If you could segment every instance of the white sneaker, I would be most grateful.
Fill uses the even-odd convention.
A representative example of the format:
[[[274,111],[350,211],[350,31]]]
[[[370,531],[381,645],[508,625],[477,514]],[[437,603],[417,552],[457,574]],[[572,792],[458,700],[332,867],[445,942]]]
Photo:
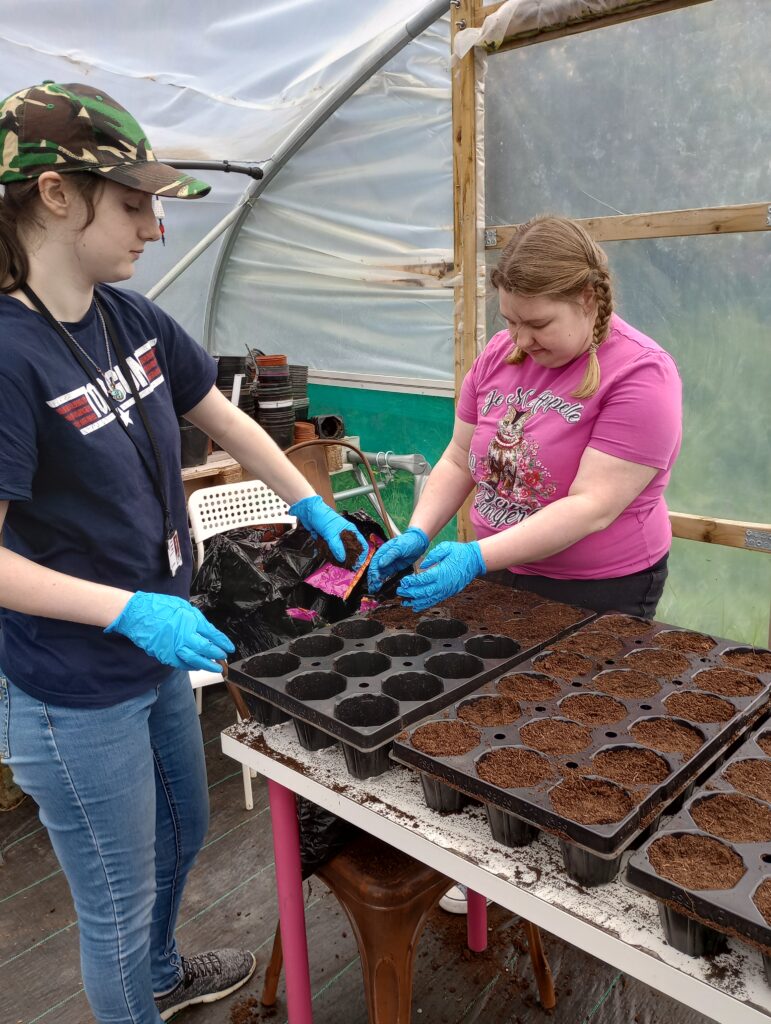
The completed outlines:
[[[439,902],[439,907],[450,913],[462,915],[466,915],[468,910],[467,899],[467,888],[465,885],[456,884],[449,889],[446,894],[442,896]]]

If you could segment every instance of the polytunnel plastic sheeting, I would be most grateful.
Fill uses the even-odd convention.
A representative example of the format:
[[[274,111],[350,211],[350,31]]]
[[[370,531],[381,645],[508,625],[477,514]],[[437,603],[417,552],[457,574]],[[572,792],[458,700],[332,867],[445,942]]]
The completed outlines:
[[[292,360],[328,371],[451,380],[453,372],[452,247],[452,167],[448,22],[442,20],[422,34],[357,91],[292,159],[265,191],[242,226],[220,281],[212,348],[223,354],[243,351],[245,344],[287,353]]]
[[[318,103],[391,33],[423,8],[413,0],[368,0],[352,5],[349,0],[270,0],[256,4],[251,0],[232,0],[225,6],[209,0],[192,5],[175,0],[162,4],[141,0],[131,4],[106,4],[101,0],[80,0],[75,7],[52,0],[36,0],[35,4],[16,5],[0,28],[0,92],[2,96],[45,79],[63,82],[83,81],[105,90],[136,115],[160,158],[267,160]],[[193,202],[166,202],[166,246],[149,246],[129,287],[146,292],[234,206],[250,179],[240,176],[201,172],[214,187],[209,197]],[[217,252],[216,244],[159,297],[159,302],[197,337],[201,337],[210,279]]]

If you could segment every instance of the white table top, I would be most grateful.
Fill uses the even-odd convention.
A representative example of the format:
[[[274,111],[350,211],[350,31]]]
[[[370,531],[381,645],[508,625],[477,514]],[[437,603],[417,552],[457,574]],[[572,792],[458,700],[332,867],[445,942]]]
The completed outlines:
[[[311,753],[299,746],[292,723],[266,729],[251,722],[231,727],[222,733],[222,749],[230,756],[493,900],[498,904],[722,1024],[769,1024],[771,1020],[771,987],[766,982],[761,953],[740,942],[730,942],[728,952],[707,960],[684,955],[665,944],[655,901],[618,881],[588,890],[566,877],[557,840],[543,834],[527,848],[508,849],[492,839],[484,810],[477,806],[467,807],[460,814],[442,815],[425,807],[419,773],[399,766],[375,778],[360,782],[348,774],[340,745]]]

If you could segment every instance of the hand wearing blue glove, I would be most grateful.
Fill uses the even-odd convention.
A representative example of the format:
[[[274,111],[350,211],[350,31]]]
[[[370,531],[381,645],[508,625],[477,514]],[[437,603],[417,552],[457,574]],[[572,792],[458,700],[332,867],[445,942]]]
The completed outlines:
[[[476,577],[486,574],[486,568],[478,541],[468,543],[442,542],[422,562],[420,568],[428,571],[404,577],[396,591],[404,603],[418,613],[458,593]]]
[[[326,543],[334,559],[342,565],[345,561],[346,554],[340,534],[345,531],[353,533],[361,545],[361,553],[354,567],[354,571],[361,566],[368,550],[368,545],[356,527],[342,516],[325,504],[320,496],[314,495],[300,500],[289,507],[289,514],[296,516],[314,538],[320,536]]]
[[[129,599],[121,614],[103,631],[108,634],[114,632],[124,635],[141,649],[162,663],[177,668],[192,670],[197,669],[218,672],[222,669],[217,662],[236,650],[228,638],[208,621],[201,612],[184,599],[173,596],[138,591]]]
[[[411,565],[424,554],[430,543],[427,534],[418,527],[410,526],[404,533],[391,539],[377,549],[369,565],[367,578],[369,593],[376,593],[388,578]]]

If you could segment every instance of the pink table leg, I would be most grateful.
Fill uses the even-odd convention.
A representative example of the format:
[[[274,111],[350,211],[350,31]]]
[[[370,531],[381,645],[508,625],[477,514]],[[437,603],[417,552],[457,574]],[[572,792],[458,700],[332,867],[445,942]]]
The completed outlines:
[[[304,911],[297,811],[294,792],[268,779],[269,798],[272,822],[275,868],[286,983],[288,1017],[290,1024],[312,1024],[312,1008]]]
[[[483,952],[487,947],[487,905],[486,898],[468,888],[467,897],[468,914],[467,919],[467,939],[469,948],[475,952]]]

